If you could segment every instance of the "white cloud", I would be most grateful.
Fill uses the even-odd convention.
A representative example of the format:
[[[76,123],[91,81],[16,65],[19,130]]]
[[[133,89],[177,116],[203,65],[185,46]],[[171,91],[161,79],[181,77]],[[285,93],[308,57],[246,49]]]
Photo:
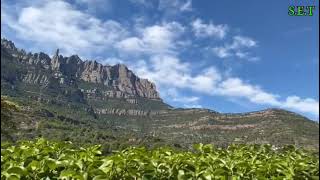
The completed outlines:
[[[258,86],[253,85],[246,83],[244,83],[241,79],[237,78],[229,78],[221,81],[219,85],[215,95],[220,95],[230,97],[237,97],[244,98],[248,100],[253,103],[265,105],[269,105],[277,107],[285,108],[297,111],[311,114],[319,117],[319,102],[314,99],[309,98],[303,99],[299,97],[295,96],[291,96],[287,97],[285,101],[281,100],[279,95],[272,94],[265,91]]]
[[[120,41],[117,45],[118,49],[121,51],[125,51],[134,53],[141,52],[145,51],[146,49],[144,41],[136,37],[130,37]]]
[[[19,14],[7,14],[8,20],[4,23],[14,30],[20,38],[30,40],[39,43],[43,46],[59,47],[63,51],[68,54],[81,52],[84,53],[90,53],[90,51],[97,51],[101,50],[115,42],[126,35],[126,30],[117,22],[112,20],[102,21],[90,15],[73,8],[69,3],[57,0],[58,1],[49,1],[42,5],[29,6],[22,8]]]
[[[239,58],[241,59],[245,59],[249,61],[254,62],[259,61],[260,59],[259,57],[251,56],[249,52],[237,51],[234,55]]]
[[[155,25],[146,27],[140,30],[138,37],[130,37],[119,42],[115,45],[119,50],[123,52],[134,53],[146,53],[150,54],[159,53],[175,53],[174,49],[175,50],[179,45],[177,40],[184,31],[185,28],[180,24],[176,22],[172,22],[168,23],[164,23],[161,25]]]
[[[179,98],[176,97],[172,99],[173,101],[182,102],[189,103],[193,103],[199,101],[199,97],[193,96],[189,97],[177,97]]]
[[[232,77],[224,80],[220,82],[218,87],[217,88],[216,94],[231,97],[237,97],[246,98],[250,101],[254,103],[260,104],[279,105],[279,103],[277,100],[278,95],[274,95],[266,92],[261,89],[260,87],[245,83],[239,78],[232,78]]]
[[[251,38],[242,36],[235,36],[233,39],[233,43],[231,44],[229,48],[232,49],[240,49],[246,47],[248,48],[257,46],[257,42]]]
[[[194,96],[187,96],[183,95],[183,93],[176,88],[168,87],[170,88],[165,88],[161,89],[161,97],[170,103],[176,103],[177,105],[178,106],[188,108],[203,108],[201,107],[203,106],[199,105],[200,97]]]
[[[167,11],[167,13],[174,14],[174,13],[188,11],[192,11],[192,0],[159,0],[158,9],[161,10]]]
[[[164,26],[160,26],[156,25],[155,26],[147,27],[143,32],[143,41],[150,45],[150,47],[158,49],[170,49],[172,45],[174,38],[177,37],[180,32],[183,31],[183,27],[178,23],[174,23],[165,24]]]
[[[176,57],[168,55],[154,55],[148,62],[144,61],[139,61],[139,63],[133,65],[132,67],[139,76],[150,79],[157,84],[157,87],[163,87],[188,88],[193,90],[197,92],[207,93],[208,94],[214,91],[215,83],[221,79],[221,75],[214,67],[210,67],[192,76],[191,68],[192,70],[191,64],[182,62]]]
[[[201,19],[198,18],[191,23],[191,25],[196,37],[200,38],[211,37],[222,39],[226,36],[228,29],[229,29],[227,25],[221,25],[223,24],[216,25],[211,22],[208,24],[203,23]]]
[[[112,57],[105,59],[101,61],[98,61],[104,65],[112,65],[124,63],[125,62],[121,59],[115,57]]]
[[[139,61],[134,68],[139,76],[146,77],[157,83],[157,86],[161,86],[165,85],[169,86],[171,83],[174,87],[178,87],[182,88],[186,86],[186,81],[190,78],[185,76],[189,74],[189,64],[180,62],[180,60],[175,57],[170,56],[166,55],[158,55],[151,57],[151,58],[149,62],[143,61]]]
[[[319,116],[319,102],[314,99],[310,98],[303,99],[297,96],[290,96],[288,97],[287,97],[285,102],[281,105],[281,107],[293,109],[301,112],[310,113],[314,115]]]
[[[217,71],[215,67],[211,66],[195,74],[192,71],[192,65],[188,63],[183,62],[177,57],[165,55],[153,56],[149,61],[142,60],[131,66],[140,77],[147,78],[156,83],[157,87],[160,87],[162,95],[169,97],[171,101],[184,102],[189,106],[196,105],[199,100],[197,96],[185,97],[176,92],[187,89],[194,91],[195,93],[199,93],[211,96],[221,96],[231,98],[238,98],[247,100],[252,103],[289,109],[300,112],[308,113],[319,117],[319,103],[317,100],[309,98],[305,99],[295,96],[290,96],[283,100],[279,95],[268,92],[264,90],[259,86],[248,83],[237,77],[224,76],[221,72]]]
[[[240,58],[241,59],[246,59],[249,61],[257,61],[260,59],[259,57],[251,56],[249,52],[246,51],[251,48],[257,47],[257,41],[253,40],[252,38],[241,36],[234,36],[233,39],[232,43],[228,44],[226,44],[223,46],[214,47],[212,48],[212,52],[217,56],[221,58],[236,57]]]
[[[220,72],[214,67],[212,66],[208,68],[203,70],[202,72],[197,75],[189,78],[192,78],[188,81],[190,81],[190,87],[194,90],[196,91],[205,93],[210,94],[214,93],[216,85],[222,78]]]
[[[203,108],[201,105],[197,104],[190,104],[192,105],[188,104],[187,104],[182,105],[186,108]]]
[[[238,51],[234,54],[238,57],[241,58],[247,58],[249,54],[248,52],[244,52]]]
[[[263,90],[258,86],[253,85],[246,83],[244,83],[241,79],[237,78],[228,78],[221,82],[217,88],[218,88],[216,95],[221,95],[231,97],[239,97],[248,99],[250,102],[258,104],[269,105],[284,108],[290,109],[301,112],[308,113],[313,114],[311,115],[319,116],[319,102],[314,99],[308,98],[304,99],[297,96],[291,96],[287,97],[285,101],[281,100],[279,95],[272,94],[267,92]]]
[[[180,92],[175,88],[168,88],[163,95],[167,98],[171,100],[172,101],[182,103],[186,103],[190,104],[191,102],[191,104],[198,103],[198,102],[200,99],[199,97],[195,96],[182,96]]]
[[[192,0],[188,0],[183,4],[181,5],[180,10],[181,11],[192,11]]]
[[[215,47],[213,48],[212,49],[213,53],[217,55],[218,57],[222,58],[226,58],[231,56],[232,54],[227,48],[223,47]]]

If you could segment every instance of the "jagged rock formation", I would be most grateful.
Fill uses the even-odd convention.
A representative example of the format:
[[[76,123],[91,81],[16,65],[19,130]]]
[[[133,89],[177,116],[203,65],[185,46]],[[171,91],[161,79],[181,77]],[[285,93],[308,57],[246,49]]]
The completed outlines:
[[[103,65],[95,61],[82,61],[79,56],[75,55],[68,57],[64,57],[59,54],[59,49],[57,49],[53,57],[51,58],[46,54],[41,52],[39,53],[28,53],[15,47],[14,43],[5,39],[1,39],[1,52],[5,51],[8,54],[17,59],[18,63],[29,65],[28,72],[21,77],[22,81],[26,83],[37,84],[48,84],[51,76],[56,79],[58,83],[70,85],[77,81],[83,80],[85,82],[104,85],[105,87],[109,87],[111,90],[106,92],[108,97],[120,98],[137,97],[160,100],[159,93],[157,92],[155,84],[154,84],[146,79],[142,79],[137,76],[123,64],[118,64],[114,66]]]

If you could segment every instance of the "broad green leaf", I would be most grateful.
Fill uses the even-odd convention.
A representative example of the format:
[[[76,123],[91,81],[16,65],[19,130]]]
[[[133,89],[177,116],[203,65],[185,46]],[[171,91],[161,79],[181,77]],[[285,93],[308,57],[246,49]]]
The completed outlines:
[[[12,167],[8,169],[7,172],[11,174],[16,174],[22,176],[27,174],[27,173],[24,167]]]

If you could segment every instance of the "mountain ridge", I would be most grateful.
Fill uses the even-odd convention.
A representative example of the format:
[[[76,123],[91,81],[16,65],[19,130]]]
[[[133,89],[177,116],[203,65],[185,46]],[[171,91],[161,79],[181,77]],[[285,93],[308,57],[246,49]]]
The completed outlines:
[[[97,68],[101,70],[104,67],[118,67],[123,68],[133,74],[138,79],[147,82],[145,83],[150,83],[151,89],[154,89],[156,91],[154,96],[141,96],[146,97],[152,99],[158,99],[162,101],[156,88],[155,84],[147,79],[140,78],[133,73],[125,64],[119,63],[112,65],[107,64],[103,65],[95,60],[83,60],[76,54],[72,55],[68,57],[65,57],[59,54],[59,50],[58,48],[51,59],[46,53],[42,52],[34,53],[26,53],[24,49],[20,49],[15,46],[14,42],[10,41],[5,38],[1,38],[1,45],[13,51],[20,52],[25,55],[29,54],[29,56],[35,55],[40,61],[45,60],[48,65],[43,67],[50,68],[49,63],[51,63],[52,69],[55,71],[60,71],[59,67],[64,64],[80,64],[84,63],[84,66],[88,66],[85,69],[89,68],[93,69]],[[230,114],[237,115],[263,112],[268,111],[278,111],[278,110],[291,112],[304,117],[306,117],[302,115],[285,109],[279,108],[267,108],[255,111],[241,112],[228,113],[224,113],[218,112],[224,114]],[[86,79],[87,83],[88,82],[102,83],[102,80],[98,78],[99,80],[92,78],[88,74],[84,74],[81,78]],[[179,109],[202,109],[210,111],[217,112],[217,111],[211,109],[205,108],[176,108]],[[40,62],[32,62],[32,61],[28,63],[34,63],[36,64]],[[82,75],[76,74],[74,76],[78,77]],[[69,67],[65,69],[70,70]],[[72,70],[75,71],[77,70]]]
[[[46,53],[27,53],[23,50],[17,49],[12,41],[1,39],[1,93],[22,106],[24,110],[13,114],[19,128],[13,135],[18,139],[33,138],[41,136],[51,139],[70,140],[80,143],[122,144],[139,144],[144,143],[148,146],[155,146],[159,144],[172,145],[183,148],[189,148],[195,143],[209,143],[221,146],[233,143],[271,143],[276,145],[293,144],[319,150],[319,124],[303,116],[293,112],[277,108],[270,108],[252,112],[238,113],[221,113],[210,109],[200,108],[174,108],[167,104],[160,98],[155,85],[147,80],[142,80],[124,65],[118,64],[113,66],[103,65],[95,61],[82,61],[78,55],[67,57],[61,56],[58,49],[51,59]]]
[[[78,55],[72,55],[69,57],[64,57],[59,54],[59,49],[57,49],[53,57],[51,58],[46,54],[42,52],[32,54],[31,52],[27,53],[22,49],[20,50],[16,48],[13,42],[2,38],[1,41],[1,48],[10,52],[14,57],[18,58],[22,61],[26,61],[26,63],[37,66],[46,70],[50,70],[55,74],[55,78],[59,79],[60,83],[72,83],[72,78],[79,78],[86,82],[103,84],[107,86],[111,86],[115,89],[130,95],[134,95],[151,99],[157,99],[162,101],[159,96],[159,94],[156,90],[155,84],[145,79],[140,78],[137,76],[123,64],[117,64],[113,66],[109,65],[103,65],[95,61],[82,61]],[[30,81],[34,81],[38,80],[31,74],[26,78]],[[47,77],[43,77],[40,81],[42,83],[47,83]]]

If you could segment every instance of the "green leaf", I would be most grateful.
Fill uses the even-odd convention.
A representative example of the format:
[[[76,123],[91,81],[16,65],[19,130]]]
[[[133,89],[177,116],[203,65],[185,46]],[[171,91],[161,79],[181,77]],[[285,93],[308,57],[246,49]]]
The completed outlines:
[[[185,172],[183,170],[179,170],[178,173],[178,180],[180,180],[184,179]]]
[[[33,172],[35,170],[40,166],[39,161],[36,161],[34,160],[30,163],[29,163],[27,167],[30,168]]]
[[[9,175],[11,176],[7,177],[7,180],[20,180],[20,176],[16,175]]]
[[[57,166],[56,161],[52,159],[48,159],[47,161],[46,159],[46,165],[50,168],[48,169],[53,170],[57,168]]]
[[[78,173],[76,171],[69,169],[65,170],[63,170],[60,175],[60,178],[71,177],[76,176]]]
[[[215,169],[213,173],[215,175],[224,175],[225,174],[225,170],[220,168],[219,169]]]
[[[109,178],[108,176],[104,175],[99,175],[94,177],[93,176],[93,180],[105,180]]]
[[[16,174],[22,176],[27,174],[27,173],[24,167],[12,167],[8,169],[7,172],[11,174]]]

